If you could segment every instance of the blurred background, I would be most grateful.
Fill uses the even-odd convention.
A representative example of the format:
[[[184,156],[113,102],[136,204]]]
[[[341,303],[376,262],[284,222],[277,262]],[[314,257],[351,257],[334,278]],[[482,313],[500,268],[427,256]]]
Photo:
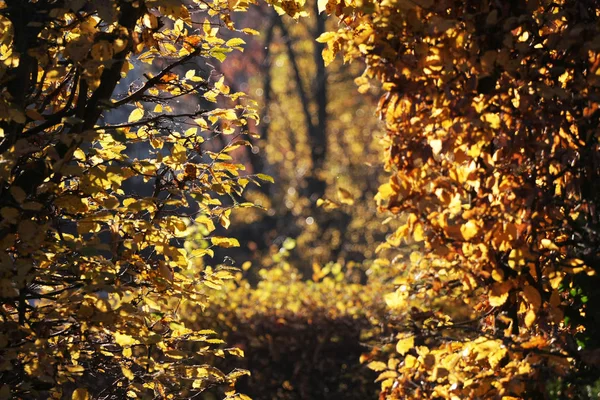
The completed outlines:
[[[256,133],[252,147],[243,147],[233,152],[234,162],[245,164],[247,174],[268,174],[275,182],[247,188],[244,198],[265,208],[242,208],[233,212],[226,235],[239,239],[240,247],[216,253],[213,262],[240,267],[236,280],[226,284],[225,290],[211,292],[213,300],[207,310],[188,304],[187,317],[199,327],[215,329],[232,346],[243,349],[244,359],[210,360],[226,370],[237,368],[249,369],[251,376],[240,380],[239,390],[255,399],[377,399],[379,384],[375,382],[377,374],[365,367],[371,353],[379,351],[372,341],[385,331],[383,293],[391,291],[383,288],[390,280],[381,278],[382,269],[375,255],[376,246],[383,241],[389,226],[382,224],[385,216],[378,215],[374,197],[385,173],[382,164],[382,127],[374,114],[379,93],[360,80],[365,66],[359,63],[344,64],[340,58],[325,68],[321,54],[323,47],[316,40],[323,32],[335,28],[333,19],[307,18],[296,21],[280,16],[270,7],[257,7],[241,16],[236,25],[255,29],[258,35],[247,38],[244,53],[230,54],[224,63],[215,66],[233,92],[245,92],[259,104],[261,124],[249,128]],[[306,5],[317,15],[316,3]]]
[[[246,209],[233,214],[230,234],[239,239],[242,246],[232,258],[241,263],[248,261],[266,267],[287,239],[288,248],[292,244],[290,263],[306,276],[312,276],[314,264],[322,266],[331,261],[354,267],[371,258],[377,242],[383,239],[385,229],[376,213],[373,198],[380,183],[381,167],[380,125],[374,115],[377,93],[368,91],[359,95],[354,79],[362,73],[364,66],[357,63],[345,64],[339,59],[325,69],[321,55],[322,45],[315,41],[326,29],[325,20],[320,18],[303,19],[299,22],[277,15],[270,7],[250,10],[238,26],[250,26],[261,33],[250,40],[244,53],[232,55],[218,68],[224,73],[232,90],[246,92],[259,103],[261,110],[261,124],[253,128],[260,136],[251,147],[236,155],[247,167],[248,173],[264,173],[273,177],[275,182],[247,192],[248,199],[263,206],[266,210]]]

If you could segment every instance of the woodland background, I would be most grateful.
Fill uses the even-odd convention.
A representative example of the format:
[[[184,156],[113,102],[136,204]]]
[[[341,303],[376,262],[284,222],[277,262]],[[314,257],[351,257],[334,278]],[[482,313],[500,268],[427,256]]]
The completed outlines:
[[[598,398],[600,391],[598,259],[600,246],[597,181],[599,174],[600,3],[592,0],[567,1],[342,0],[249,2],[234,0],[0,0],[0,244],[0,398],[119,399],[123,398],[332,399]]]

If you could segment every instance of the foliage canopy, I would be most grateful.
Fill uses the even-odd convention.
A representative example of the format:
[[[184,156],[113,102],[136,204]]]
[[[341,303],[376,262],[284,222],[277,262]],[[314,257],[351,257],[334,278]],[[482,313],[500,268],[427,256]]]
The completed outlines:
[[[224,373],[203,362],[220,342],[210,330],[191,331],[177,317],[182,301],[207,302],[206,287],[215,288],[232,275],[226,266],[206,267],[199,261],[216,247],[235,247],[238,241],[218,235],[215,226],[229,227],[232,208],[253,206],[239,197],[247,185],[269,176],[239,176],[245,166],[235,163],[231,154],[237,147],[249,145],[250,130],[258,119],[253,102],[245,100],[243,93],[233,93],[209,64],[223,61],[229,53],[244,50],[241,35],[256,32],[236,28],[229,14],[247,9],[249,3],[236,1],[120,0],[94,1],[83,0],[39,1],[6,0],[0,2],[0,81],[0,240],[2,248],[0,276],[0,333],[2,397],[40,398],[44,396],[83,398],[91,396],[143,397],[186,397],[215,385],[228,387],[227,396],[237,396],[230,389],[241,372]],[[229,353],[240,356],[240,351],[232,348]],[[186,350],[196,342],[192,355]],[[202,239],[183,245],[189,238]]]
[[[236,149],[252,146],[258,115],[255,103],[231,87],[213,66],[244,47],[242,36],[257,32],[235,26],[233,12],[246,11],[251,2],[189,0],[6,0],[0,1],[0,326],[0,397],[194,397],[208,388],[221,387],[226,398],[245,398],[232,389],[243,370],[224,373],[210,364],[215,356],[242,355],[242,349],[222,346],[214,331],[179,317],[186,301],[203,309],[208,303],[209,289],[220,289],[235,275],[227,265],[206,266],[203,259],[216,249],[240,246],[238,240],[223,236],[233,209],[254,206],[241,196],[249,184],[273,180],[263,173],[244,174],[245,165],[236,161]],[[378,207],[398,226],[379,247],[382,257],[374,262],[395,287],[385,298],[389,313],[378,348],[364,358],[379,375],[383,398],[533,398],[545,395],[549,378],[586,383],[598,377],[600,309],[599,278],[600,221],[598,216],[600,60],[600,4],[597,0],[547,1],[318,0],[315,10],[339,17],[339,29],[325,32],[322,18],[316,25],[325,65],[341,52],[345,62],[360,60],[367,68],[355,81],[364,94],[378,81],[383,92],[376,111],[385,124],[385,164],[390,176],[374,196]],[[231,319],[241,318],[254,336],[252,318],[296,319],[300,303],[282,299],[289,289],[316,297],[333,292],[316,312],[331,312],[334,318],[358,315],[366,299],[346,300],[347,293],[358,296],[359,285],[341,287],[327,279],[320,286],[278,277],[282,270],[269,272],[255,290],[240,280],[232,298],[256,302],[252,310],[222,307],[227,316],[214,323],[231,327]],[[325,163],[327,102],[317,97],[314,108],[319,116],[313,121],[310,106],[302,101],[307,136],[319,146],[309,149],[313,166],[321,171]],[[308,15],[300,1],[273,1],[274,8],[295,18]],[[342,188],[337,191],[341,204],[353,205],[354,195]],[[302,100],[302,77],[296,65],[296,88]],[[573,387],[567,385],[565,396],[577,397]],[[386,286],[372,280],[370,290]],[[319,62],[316,75],[327,77]],[[317,281],[325,273],[315,265]],[[319,197],[326,191],[318,181]]]
[[[380,248],[394,250],[408,243],[420,243],[424,251],[411,253],[407,260],[396,260],[398,290],[387,297],[388,306],[395,311],[398,332],[397,353],[383,369],[383,391],[391,398],[537,397],[544,392],[546,379],[576,371],[583,377],[597,377],[599,324],[597,280],[599,223],[596,207],[598,200],[598,100],[599,4],[594,1],[469,2],[416,0],[412,1],[343,3],[332,0],[322,3],[322,8],[341,17],[343,27],[320,37],[328,46],[323,55],[327,62],[340,51],[346,60],[365,59],[368,67],[357,83],[368,86],[371,78],[380,82],[385,93],[377,109],[387,128],[387,169],[393,174],[376,196],[380,208],[398,216],[402,224]]]

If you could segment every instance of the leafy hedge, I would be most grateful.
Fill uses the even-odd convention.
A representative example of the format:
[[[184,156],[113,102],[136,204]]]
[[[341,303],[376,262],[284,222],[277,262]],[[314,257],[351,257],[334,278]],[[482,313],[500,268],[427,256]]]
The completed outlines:
[[[366,286],[347,282],[341,267],[335,263],[317,271],[316,279],[327,273],[323,279],[304,281],[298,272],[284,261],[273,269],[260,271],[261,281],[254,287],[239,274],[237,280],[227,286],[209,307],[203,310],[190,306],[186,311],[192,323],[218,331],[230,346],[238,347],[246,353],[243,359],[224,359],[216,364],[223,368],[243,368],[250,371],[250,376],[240,380],[237,389],[255,399],[360,399],[377,398],[379,385],[375,381],[377,374],[361,362],[361,354],[368,352],[373,339],[379,335],[384,303],[376,286]]]

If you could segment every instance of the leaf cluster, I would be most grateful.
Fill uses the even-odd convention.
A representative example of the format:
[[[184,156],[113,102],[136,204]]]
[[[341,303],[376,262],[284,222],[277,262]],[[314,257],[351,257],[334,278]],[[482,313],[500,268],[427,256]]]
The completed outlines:
[[[363,91],[376,82],[384,91],[377,110],[387,128],[385,164],[391,176],[375,196],[380,209],[388,212],[401,224],[378,249],[391,255],[388,266],[398,272],[396,291],[385,298],[397,317],[397,350],[385,364],[377,364],[386,398],[531,398],[545,395],[547,380],[557,376],[595,377],[598,371],[598,314],[597,275],[599,224],[596,209],[600,196],[595,184],[599,174],[598,123],[598,2],[536,1],[500,3],[415,0],[350,2],[322,1],[320,8],[340,18],[342,27],[319,37],[328,47],[322,52],[327,63],[342,52],[345,61],[364,60],[368,67],[357,82]],[[420,250],[409,256],[403,249],[407,244],[420,246]]]
[[[237,240],[223,236],[233,209],[253,206],[240,198],[246,186],[271,177],[245,174],[243,165],[236,163],[230,153],[237,148],[250,145],[251,127],[259,119],[253,102],[230,89],[212,67],[246,43],[240,36],[254,31],[236,28],[229,14],[248,9],[247,1],[114,0],[97,2],[85,0],[0,1],[0,218],[0,368],[2,397],[145,398],[178,398],[194,396],[210,387],[221,386],[227,399],[241,397],[232,390],[240,372],[225,373],[206,363],[221,342],[211,330],[190,329],[178,317],[183,301],[205,306],[209,291],[234,276],[227,266],[208,267],[201,259],[212,255],[217,247],[228,248],[240,245]],[[238,36],[224,40],[223,30]]]

